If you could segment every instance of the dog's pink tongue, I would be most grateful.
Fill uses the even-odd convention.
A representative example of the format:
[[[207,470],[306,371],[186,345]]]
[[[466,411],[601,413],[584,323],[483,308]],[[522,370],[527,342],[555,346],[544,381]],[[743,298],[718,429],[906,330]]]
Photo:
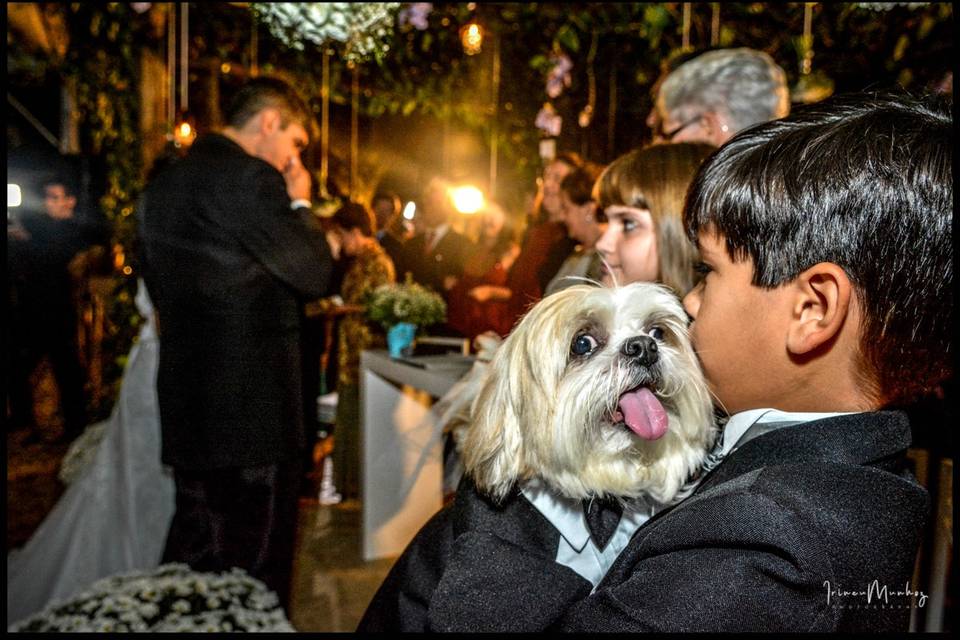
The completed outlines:
[[[661,403],[649,389],[642,387],[637,390],[625,393],[620,398],[619,407],[623,414],[625,424],[640,437],[649,440],[655,440],[661,437],[666,433],[668,426],[668,417]]]

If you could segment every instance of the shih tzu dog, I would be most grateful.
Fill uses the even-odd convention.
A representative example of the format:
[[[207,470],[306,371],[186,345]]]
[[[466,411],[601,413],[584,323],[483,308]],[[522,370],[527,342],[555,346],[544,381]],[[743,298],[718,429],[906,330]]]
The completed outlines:
[[[528,558],[554,558],[548,569],[557,582],[570,581],[585,594],[595,589],[636,531],[651,515],[693,491],[691,479],[703,466],[716,435],[709,392],[686,332],[687,316],[675,296],[657,284],[639,283],[613,288],[578,285],[551,294],[532,307],[496,351],[473,402],[461,448],[465,474],[453,503],[436,514],[418,533],[392,569],[367,609],[358,631],[418,631],[453,629],[494,630],[501,627],[500,606],[472,607],[473,593],[480,600],[495,592],[508,609],[517,604],[510,621],[513,628],[539,629],[540,621],[524,612],[564,606],[548,602],[552,594],[529,594],[525,586],[525,567],[544,567]],[[526,608],[521,602],[536,596],[538,607]]]
[[[574,499],[651,497],[659,503],[670,503],[687,479],[698,470],[715,438],[710,397],[695,354],[687,337],[687,317],[678,300],[664,287],[646,282],[613,288],[578,285],[550,295],[531,309],[500,347],[490,365],[489,374],[474,403],[471,422],[463,447],[464,467],[480,491],[500,502],[517,483],[537,478],[563,496]]]

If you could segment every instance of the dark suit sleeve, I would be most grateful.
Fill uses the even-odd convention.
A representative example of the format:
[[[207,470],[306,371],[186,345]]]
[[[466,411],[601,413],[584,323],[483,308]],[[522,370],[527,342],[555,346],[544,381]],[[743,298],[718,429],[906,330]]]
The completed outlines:
[[[662,521],[668,526],[652,527],[642,544],[649,547],[639,560],[606,579],[592,596],[574,603],[556,625],[561,630],[622,631],[818,631],[833,630],[835,610],[828,608],[823,582],[832,576],[828,559],[815,535],[802,519],[769,500],[739,495],[719,498],[714,504],[704,505],[683,518]]]
[[[444,509],[437,513],[417,534],[394,565],[368,606],[356,631],[365,632],[407,631],[416,632],[426,632],[427,612],[430,600],[446,566],[446,561],[453,539],[450,509]]]
[[[254,162],[239,176],[222,180],[209,196],[218,200],[217,205],[205,209],[224,213],[216,222],[224,226],[272,274],[304,297],[320,297],[326,293],[330,275],[332,258],[324,236],[317,229],[307,208],[290,209],[290,203],[282,175],[267,163]]]

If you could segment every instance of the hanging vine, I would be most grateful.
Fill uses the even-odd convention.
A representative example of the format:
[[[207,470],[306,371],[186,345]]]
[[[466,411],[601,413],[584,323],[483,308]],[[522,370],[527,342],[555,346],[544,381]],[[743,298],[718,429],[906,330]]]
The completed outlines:
[[[136,279],[132,261],[135,234],[134,207],[141,189],[142,157],[139,130],[140,101],[139,96],[139,29],[144,21],[126,3],[71,3],[68,10],[69,46],[62,70],[64,78],[75,83],[81,150],[101,161],[105,181],[104,190],[98,204],[111,229],[111,243],[114,257],[113,294],[105,299],[107,321],[102,349],[105,356],[103,366],[104,404],[93,409],[96,415],[108,412],[116,395],[128,352],[141,321],[134,305]]]

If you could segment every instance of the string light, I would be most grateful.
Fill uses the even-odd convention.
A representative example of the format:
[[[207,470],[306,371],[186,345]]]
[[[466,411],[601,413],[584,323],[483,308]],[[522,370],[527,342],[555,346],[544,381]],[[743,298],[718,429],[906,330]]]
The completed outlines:
[[[197,131],[192,117],[188,113],[184,112],[179,119],[178,123],[175,125],[173,135],[174,145],[179,148],[184,147],[189,147],[197,137]]]
[[[477,22],[470,22],[462,27],[460,31],[461,42],[465,53],[468,55],[474,55],[481,52],[484,34],[482,28]]]

